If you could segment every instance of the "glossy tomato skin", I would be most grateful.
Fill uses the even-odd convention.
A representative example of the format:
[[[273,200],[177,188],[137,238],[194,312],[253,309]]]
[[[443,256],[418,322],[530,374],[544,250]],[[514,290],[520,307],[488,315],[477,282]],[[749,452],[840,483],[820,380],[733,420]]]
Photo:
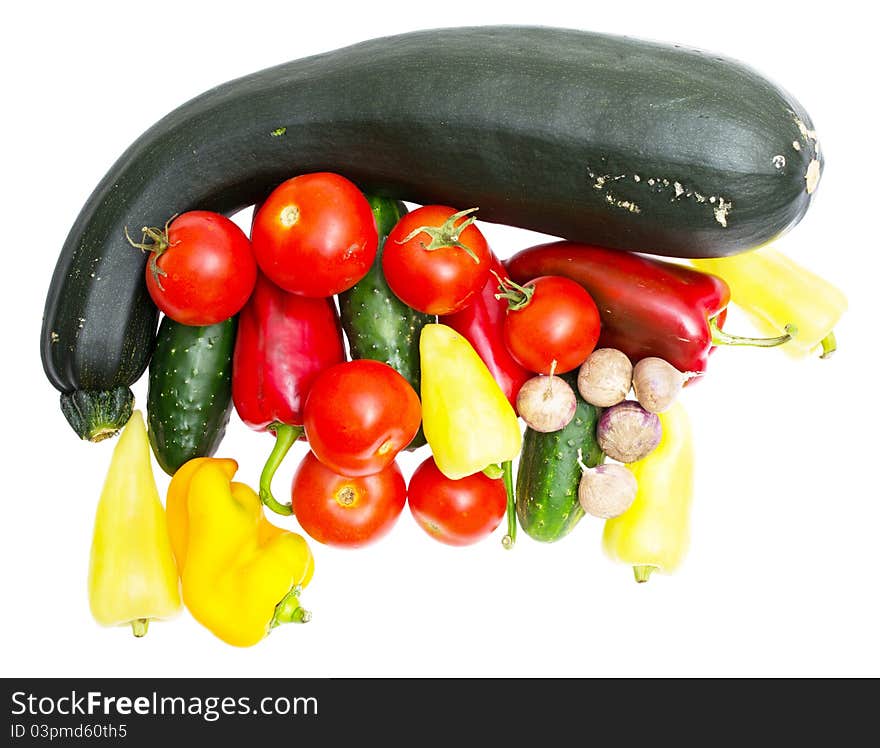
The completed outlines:
[[[251,237],[257,264],[275,284],[287,291],[311,297],[328,297],[349,289],[365,276],[375,259],[378,240],[373,214],[367,199],[351,181],[337,174],[322,172],[297,176],[284,182],[272,192],[255,213]]]
[[[555,360],[555,374],[565,373],[579,366],[595,348],[600,333],[600,319],[597,306],[587,291],[576,282],[562,276],[542,276],[526,283],[524,287],[535,289],[527,305],[518,310],[508,309],[504,327],[504,340],[513,358],[522,366],[535,373],[550,374]]]
[[[503,483],[500,479],[491,479],[481,472],[458,480],[451,480],[441,473],[432,457],[428,457],[412,474],[408,489],[408,501],[411,512],[417,523],[431,537],[445,544],[456,546],[470,545],[479,541],[491,534],[498,526],[506,512],[506,495]]]
[[[390,366],[382,362],[365,359],[338,364],[323,371],[314,381],[305,404],[303,421],[306,435],[312,450],[320,461],[332,470],[343,475],[362,476],[378,472],[392,463],[398,453],[410,443],[421,423],[421,408],[418,396],[406,379]]]
[[[321,463],[310,451],[301,462],[294,476],[291,489],[293,512],[303,530],[316,541],[332,546],[358,547],[372,543],[388,533],[396,522],[406,502],[406,486],[404,477],[396,462],[392,462],[383,470],[368,476],[352,477],[339,475]]]
[[[473,223],[462,230],[458,240],[474,253],[476,260],[461,247],[449,246],[431,250],[425,248],[433,239],[423,231],[408,239],[413,232],[422,227],[440,228],[457,212],[453,207],[430,205],[421,207],[403,216],[389,235],[384,246],[382,261],[383,272],[392,291],[406,304],[419,311],[429,314],[450,314],[461,310],[483,289],[489,277],[491,254],[485,238]],[[458,226],[468,219],[462,217],[453,224]]]
[[[190,211],[180,215],[168,225],[167,247],[154,261],[160,272],[156,274],[153,269],[153,257],[146,263],[146,284],[151,297],[158,308],[176,322],[188,325],[211,325],[221,322],[238,313],[247,301],[255,285],[257,269],[250,242],[245,234],[234,222],[222,215],[207,211]]]

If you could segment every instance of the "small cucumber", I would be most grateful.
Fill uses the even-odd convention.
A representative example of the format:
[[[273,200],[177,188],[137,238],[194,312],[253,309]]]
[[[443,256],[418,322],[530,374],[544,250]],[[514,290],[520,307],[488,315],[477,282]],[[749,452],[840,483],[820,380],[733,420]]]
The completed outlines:
[[[578,500],[578,488],[582,473],[578,463],[578,449],[582,452],[583,462],[591,468],[605,459],[596,439],[596,427],[600,413],[599,409],[583,400],[577,392],[576,372],[561,375],[572,387],[577,397],[577,408],[572,421],[562,430],[549,433],[536,432],[530,428],[526,428],[516,481],[516,508],[520,526],[533,539],[543,542],[554,542],[568,534],[584,515]]]
[[[366,276],[352,288],[339,295],[341,323],[348,340],[351,359],[372,359],[387,363],[400,373],[413,387],[416,393],[420,393],[420,369],[419,338],[425,324],[436,321],[436,317],[419,312],[404,304],[390,289],[382,271],[382,258],[385,240],[396,223],[407,211],[403,203],[387,198],[368,196],[379,236],[379,244],[375,262]],[[421,427],[407,449],[414,449],[427,444]]]
[[[231,385],[232,359],[237,323],[236,317],[211,326],[192,326],[180,324],[165,316],[160,325],[155,349],[149,365],[149,385],[147,405],[149,439],[159,464],[170,476],[189,459],[212,456],[222,440],[231,410]]]

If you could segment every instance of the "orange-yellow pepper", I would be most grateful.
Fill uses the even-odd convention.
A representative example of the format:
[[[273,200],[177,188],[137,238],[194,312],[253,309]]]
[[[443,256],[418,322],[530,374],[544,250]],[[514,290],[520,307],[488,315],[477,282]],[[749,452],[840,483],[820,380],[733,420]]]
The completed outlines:
[[[311,615],[299,606],[298,596],[311,580],[314,567],[313,557],[305,540],[299,535],[276,527],[266,519],[259,496],[245,484],[231,481],[238,464],[231,459],[198,458],[183,465],[171,480],[166,503],[168,530],[182,584],[183,601],[193,617],[224,641],[235,646],[250,646],[260,641],[278,624],[290,622],[306,622]]]

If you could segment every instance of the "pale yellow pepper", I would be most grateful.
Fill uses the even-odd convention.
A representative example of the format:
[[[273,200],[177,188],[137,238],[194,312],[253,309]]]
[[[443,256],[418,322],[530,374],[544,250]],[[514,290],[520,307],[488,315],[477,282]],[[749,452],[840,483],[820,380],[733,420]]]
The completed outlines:
[[[116,443],[96,512],[90,562],[88,585],[91,612],[96,621],[106,626],[131,625],[136,637],[145,635],[150,620],[172,618],[180,609],[179,581],[166,525],[165,516],[152,471],[149,440],[141,412],[135,409]]]
[[[441,324],[428,324],[422,330],[420,338],[422,420],[424,433],[438,468],[447,478],[457,480],[481,471],[493,478],[503,479],[507,497],[507,532],[502,541],[505,548],[512,548],[515,542],[517,525],[511,462],[519,455],[522,445],[522,434],[516,412],[483,361],[468,341],[451,327]]]
[[[610,558],[633,566],[636,581],[644,583],[655,569],[667,574],[678,568],[687,553],[690,534],[690,513],[692,501],[694,455],[690,422],[683,405],[677,400],[670,408],[658,415],[663,432],[658,447],[641,460],[627,466],[636,477],[638,488],[635,499],[629,509],[620,516],[606,521],[603,537],[603,548]]]
[[[429,324],[424,327],[420,336],[422,414],[424,431],[438,469],[447,477],[454,480],[482,471],[487,467],[515,459],[521,450],[522,434],[515,411],[484,363],[469,342],[452,328],[441,324]]]
[[[774,334],[784,332],[787,325],[795,325],[797,332],[795,336],[781,348],[794,357],[802,357],[821,349],[822,358],[829,356],[837,346],[833,330],[847,308],[847,298],[840,289],[772,247],[764,247],[728,257],[691,260],[697,268],[723,278],[730,288],[732,302],[744,310],[751,320],[763,331]]]
[[[283,623],[308,621],[311,615],[299,606],[298,596],[311,580],[314,568],[313,556],[306,542],[300,535],[276,527],[266,519],[259,496],[246,485],[231,480],[237,467],[235,460],[200,458],[183,465],[173,478],[168,493],[168,521],[181,578],[184,603],[193,616],[220,639],[235,646],[250,646],[260,641],[276,626]]]

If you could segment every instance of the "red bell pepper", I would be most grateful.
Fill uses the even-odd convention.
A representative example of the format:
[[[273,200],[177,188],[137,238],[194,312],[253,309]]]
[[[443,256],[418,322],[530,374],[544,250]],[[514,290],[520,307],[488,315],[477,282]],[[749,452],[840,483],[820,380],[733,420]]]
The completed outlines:
[[[559,241],[522,250],[507,261],[506,266],[511,278],[521,284],[543,275],[561,275],[576,281],[591,294],[600,311],[601,331],[598,346],[616,348],[626,353],[633,362],[651,356],[662,358],[682,372],[700,374],[705,371],[710,351],[716,344],[774,346],[787,342],[797,332],[792,326],[786,335],[773,338],[749,338],[730,335],[721,329],[730,297],[729,287],[721,278],[683,266],[631,253],[564,241]]]
[[[467,339],[485,364],[512,405],[515,409],[517,395],[523,383],[534,375],[514,361],[504,342],[503,330],[508,304],[506,300],[496,298],[500,278],[507,278],[507,273],[502,263],[492,254],[490,262],[490,276],[481,293],[474,297],[473,302],[462,310],[453,314],[441,316],[439,321],[455,330]]]
[[[233,358],[232,397],[238,415],[251,429],[272,431],[276,437],[275,445],[260,477],[260,497],[264,504],[277,513],[288,515],[293,511],[289,504],[281,504],[272,496],[271,483],[275,472],[292,445],[302,435],[303,409],[312,382],[323,369],[346,360],[341,329],[332,299],[305,297],[283,291],[259,273],[254,291],[239,315],[238,328]]]

